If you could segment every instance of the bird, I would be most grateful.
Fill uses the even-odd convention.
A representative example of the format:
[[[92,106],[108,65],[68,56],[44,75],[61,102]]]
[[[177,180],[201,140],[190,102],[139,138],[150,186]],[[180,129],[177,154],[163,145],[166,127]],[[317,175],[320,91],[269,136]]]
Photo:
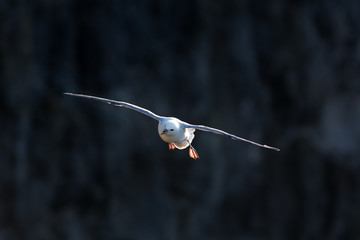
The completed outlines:
[[[149,110],[133,104],[126,102],[122,101],[118,101],[105,98],[88,95],[65,92],[64,94],[71,96],[89,99],[107,103],[114,106],[127,108],[136,111],[154,119],[158,121],[158,133],[160,137],[164,142],[168,143],[169,150],[173,150],[176,148],[181,150],[184,149],[189,148],[189,154],[190,158],[195,159],[201,158],[195,149],[191,144],[195,136],[194,134],[195,130],[198,130],[217,134],[225,136],[230,138],[234,140],[246,142],[260,147],[277,151],[281,151],[279,148],[273,147],[255,142],[212,127],[202,125],[198,125],[190,124],[179,119],[174,117],[167,117],[158,115]]]

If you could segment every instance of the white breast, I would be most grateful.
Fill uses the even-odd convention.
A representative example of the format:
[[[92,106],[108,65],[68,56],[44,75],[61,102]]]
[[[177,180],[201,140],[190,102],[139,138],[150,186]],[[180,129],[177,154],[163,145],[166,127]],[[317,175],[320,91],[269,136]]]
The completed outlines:
[[[191,128],[185,128],[184,135],[183,133],[183,138],[176,142],[173,142],[175,146],[179,149],[183,149],[188,147],[191,143],[193,140],[195,135],[194,134],[195,129]]]
[[[189,145],[192,141],[194,137],[194,133],[195,129],[189,128],[184,128],[183,125],[179,119],[173,118],[167,118],[160,122],[159,121],[158,131],[160,136],[162,140],[168,143],[174,143],[175,146],[179,149],[183,149],[189,146]],[[165,134],[162,132],[166,129],[167,130]]]

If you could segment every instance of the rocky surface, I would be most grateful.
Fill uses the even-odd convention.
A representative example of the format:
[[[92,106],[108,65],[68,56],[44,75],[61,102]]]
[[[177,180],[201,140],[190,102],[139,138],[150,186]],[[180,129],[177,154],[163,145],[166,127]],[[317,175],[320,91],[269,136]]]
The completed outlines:
[[[5,0],[0,3],[0,220],[0,239],[115,239],[119,240],[184,239],[252,239],[359,239],[360,205],[360,144],[360,4],[356,1],[266,1],[158,1],[94,1],[15,1]],[[167,151],[167,145],[158,137],[156,122],[135,112],[95,102],[64,96],[62,92],[77,92],[131,102],[150,109],[161,115],[175,116],[191,123],[200,123],[220,128],[246,138],[282,148],[279,153],[203,132],[197,132],[193,144],[202,158],[196,161],[189,158],[186,151]]]

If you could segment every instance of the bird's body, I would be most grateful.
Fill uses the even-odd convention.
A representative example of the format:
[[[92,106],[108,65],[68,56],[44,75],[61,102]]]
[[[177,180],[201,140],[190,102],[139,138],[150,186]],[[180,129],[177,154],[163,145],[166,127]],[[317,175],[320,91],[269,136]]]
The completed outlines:
[[[168,143],[172,143],[179,149],[183,149],[189,146],[189,145],[192,141],[194,137],[194,133],[195,129],[189,128],[184,128],[181,120],[172,117],[166,118],[166,117],[159,121],[158,130],[158,132],[162,140]]]
[[[159,122],[158,127],[158,132],[161,139],[169,144],[169,149],[176,149],[174,148],[183,149],[189,147],[189,154],[191,158],[195,159],[200,158],[198,154],[191,144],[194,138],[194,133],[196,129],[199,130],[206,131],[230,137],[231,139],[243,141],[262,147],[278,151],[280,149],[261,144],[239,137],[234,135],[218,129],[205,126],[201,125],[197,125],[189,124],[178,119],[173,117],[168,117],[160,116],[144,108],[125,102],[117,101],[98,97],[80,94],[64,93],[67,95],[91,99],[100,101],[105,102],[112,105],[128,108],[137,111],[154,119]]]
[[[185,127],[186,123],[176,118],[172,117],[163,117],[158,126],[158,132],[162,140],[169,143],[169,149],[173,150],[174,148],[183,149],[189,147],[189,156],[195,159],[199,158],[198,154],[191,144],[195,136],[194,133],[196,129],[189,127]]]

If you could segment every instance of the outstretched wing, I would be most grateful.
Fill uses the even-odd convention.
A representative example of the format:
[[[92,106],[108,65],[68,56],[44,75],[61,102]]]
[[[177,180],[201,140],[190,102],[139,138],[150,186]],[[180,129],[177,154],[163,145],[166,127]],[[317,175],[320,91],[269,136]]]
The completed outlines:
[[[86,98],[108,103],[108,104],[120,107],[124,107],[129,109],[134,110],[150,117],[156,120],[160,121],[163,117],[160,116],[152,112],[151,111],[141,107],[125,102],[112,100],[104,98],[87,95],[70,93],[65,93],[63,94],[68,95],[78,97]]]
[[[221,135],[229,137],[234,140],[244,141],[245,142],[253,144],[257,146],[273,150],[278,151],[280,151],[280,149],[266,145],[265,145],[243,138],[237,136],[226,132],[218,129],[206,126],[200,125],[195,125],[184,123],[185,128],[192,128],[203,131],[210,132]]]

